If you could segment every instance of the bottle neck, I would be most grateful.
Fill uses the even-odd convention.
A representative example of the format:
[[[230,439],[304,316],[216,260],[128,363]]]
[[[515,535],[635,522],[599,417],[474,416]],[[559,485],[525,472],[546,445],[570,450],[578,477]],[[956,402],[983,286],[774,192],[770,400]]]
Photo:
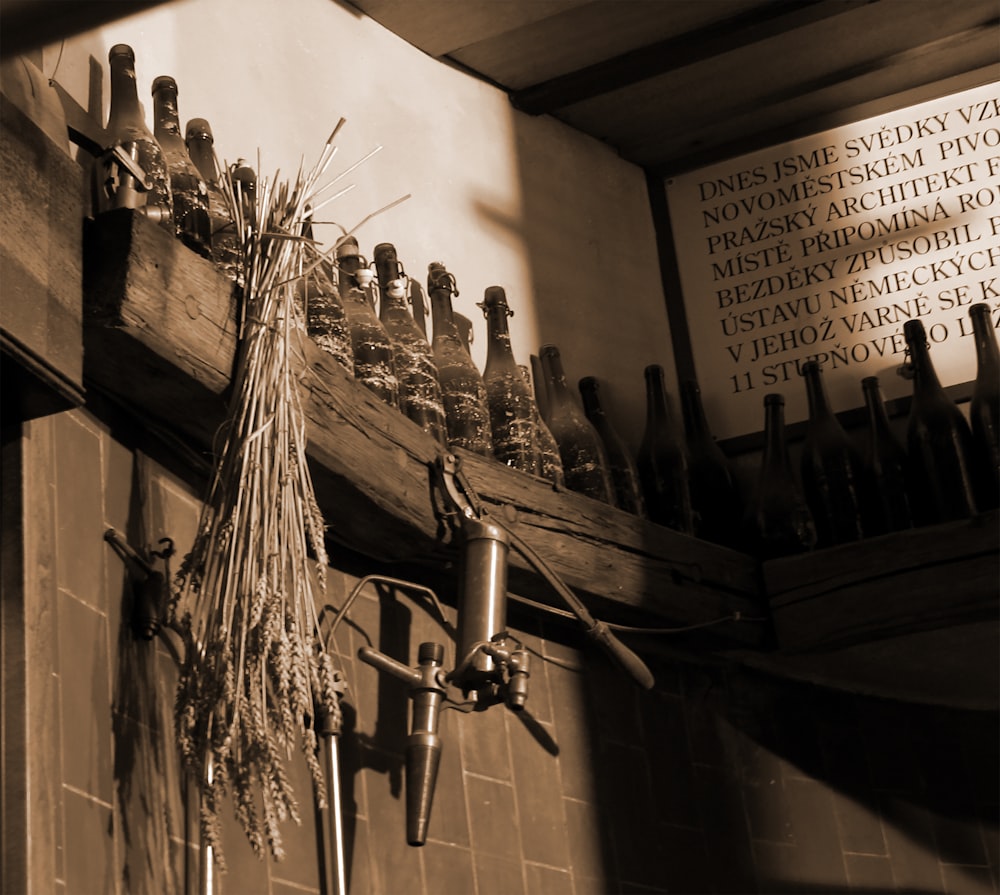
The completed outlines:
[[[499,303],[490,307],[486,310],[487,332],[488,339],[487,348],[487,362],[493,362],[509,360],[513,363],[513,355],[511,345],[508,320],[511,313],[505,303]]]
[[[216,166],[213,146],[213,142],[210,138],[203,136],[190,137],[186,142],[187,149],[190,156],[206,184],[213,185],[217,182]]]
[[[825,389],[819,365],[813,361],[802,365],[802,374],[805,381],[810,419],[814,420],[827,419],[833,416]]]
[[[681,395],[682,413],[685,427],[689,437],[695,440],[707,439],[711,437],[701,399],[700,390],[696,382],[692,380],[684,380],[681,384]]]
[[[601,405],[599,395],[599,386],[596,380],[592,377],[586,377],[580,380],[579,387],[585,412],[588,418],[600,417],[604,416],[604,411]]]
[[[187,148],[181,135],[177,104],[177,88],[172,86],[158,85],[153,92],[154,134],[164,150],[171,150],[182,151],[187,156]]]
[[[407,311],[406,293],[403,278],[404,274],[393,246],[381,244],[375,248],[374,255],[379,288],[380,302],[380,315],[385,313],[388,309],[401,308]]]
[[[904,326],[904,333],[909,351],[914,377],[914,390],[929,391],[938,391],[942,388],[931,359],[929,347],[924,329],[920,321],[908,321]]]
[[[553,348],[543,348],[540,355],[546,374],[546,378],[549,388],[548,393],[552,409],[566,405],[571,402],[571,398],[559,352]]]
[[[662,368],[658,366],[647,367],[645,372],[646,384],[646,417],[648,426],[661,425],[666,424],[668,420],[664,374]]]
[[[889,429],[889,421],[878,380],[874,377],[866,377],[862,382],[862,386],[870,429],[881,431]]]
[[[108,127],[109,133],[127,127],[147,130],[137,91],[134,58],[124,54],[117,54],[109,58],[111,99]]]
[[[782,466],[787,465],[787,447],[785,434],[784,413],[784,401],[765,401],[765,438],[763,454],[763,463],[764,467]]]
[[[454,319],[450,289],[429,287],[431,303],[433,338],[454,340],[461,345],[462,341],[457,325]]]
[[[1000,365],[1000,351],[992,322],[990,308],[984,303],[972,305],[969,311],[969,315],[972,322],[977,358],[977,364],[980,370],[995,371]]]

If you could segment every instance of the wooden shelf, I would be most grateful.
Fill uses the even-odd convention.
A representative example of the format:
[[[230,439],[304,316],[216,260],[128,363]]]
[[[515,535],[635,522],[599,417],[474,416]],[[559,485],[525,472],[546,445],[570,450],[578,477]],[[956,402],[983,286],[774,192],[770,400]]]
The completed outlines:
[[[139,214],[121,210],[89,223],[85,237],[85,370],[88,381],[206,449],[226,414],[224,396],[229,383],[236,343],[235,300],[226,281],[207,263]],[[516,530],[595,611],[606,618],[654,621],[659,624],[696,625],[741,613],[744,617],[761,617],[757,564],[750,557],[665,529],[573,492],[555,490],[550,483],[470,453],[459,452],[467,478],[488,507],[515,521]],[[309,454],[317,496],[333,539],[372,559],[449,563],[456,559],[452,530],[442,515],[443,502],[434,468],[442,449],[417,426],[352,380],[330,356],[304,338],[300,380],[309,427]],[[510,589],[543,600],[550,589],[516,551],[511,552]],[[710,629],[719,642],[758,647],[764,642],[763,624],[729,622]]]
[[[515,522],[517,532],[606,620],[654,626],[702,626],[695,635],[669,639],[669,648],[710,651],[777,674],[889,697],[995,710],[1000,704],[998,638],[998,516],[995,512],[964,522],[906,532],[761,565],[748,556],[670,531],[479,456],[459,451],[467,477],[487,506]],[[141,216],[124,210],[103,216],[85,228],[85,374],[87,381],[206,452],[226,414],[225,398],[236,346],[234,295],[212,266]],[[308,419],[313,480],[332,540],[375,560],[449,567],[457,558],[452,529],[445,518],[435,470],[441,448],[415,425],[352,380],[334,360],[304,338],[299,380]],[[511,591],[553,603],[548,586],[516,551],[511,551]],[[771,622],[714,622],[738,614]]]
[[[3,294],[0,303],[0,374],[4,380],[3,423],[14,423],[83,404],[82,301],[82,270],[83,172],[77,163],[6,96],[0,105],[0,202],[4,211],[0,219],[0,266],[3,272]]]

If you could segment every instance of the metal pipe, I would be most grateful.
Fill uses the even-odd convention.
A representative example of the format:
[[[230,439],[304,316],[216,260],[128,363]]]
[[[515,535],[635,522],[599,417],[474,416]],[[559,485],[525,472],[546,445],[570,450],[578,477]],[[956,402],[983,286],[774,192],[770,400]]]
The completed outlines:
[[[199,886],[201,895],[212,895],[214,888],[214,849],[208,842],[201,825],[199,816],[200,871],[200,882]],[[214,761],[213,756],[210,751],[206,759],[205,776],[208,787],[212,786],[214,774]]]
[[[323,769],[326,783],[327,819],[327,838],[329,848],[325,857],[326,895],[347,895],[343,840],[343,822],[340,787],[340,776],[337,734],[323,730],[321,738]]]

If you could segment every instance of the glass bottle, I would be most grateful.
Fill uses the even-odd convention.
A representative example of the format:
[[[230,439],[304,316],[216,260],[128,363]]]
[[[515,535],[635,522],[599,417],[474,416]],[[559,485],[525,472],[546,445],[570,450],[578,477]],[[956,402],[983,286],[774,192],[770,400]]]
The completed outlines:
[[[354,347],[350,323],[339,295],[338,276],[333,262],[323,254],[314,240],[311,220],[307,219],[303,228],[303,236],[307,239],[303,246],[303,263],[304,273],[297,285],[297,297],[301,304],[308,335],[323,351],[330,355],[354,378]]]
[[[532,373],[526,365],[518,365],[532,395],[532,410],[539,452],[539,475],[549,480],[558,487],[565,487],[565,479],[558,445],[547,425],[542,418],[536,401],[534,397],[535,393],[532,384]]]
[[[398,260],[395,247],[389,243],[380,243],[373,249],[380,295],[379,316],[392,341],[394,365],[399,383],[400,408],[405,415],[441,444],[445,446],[447,431],[443,399],[436,366],[433,361],[431,348],[412,316],[408,307],[406,286],[408,278]]]
[[[549,384],[540,358],[533,353],[530,357],[530,363],[534,381],[534,389],[536,404],[542,419],[547,423],[549,416],[550,401],[549,396]]]
[[[235,201],[238,203],[244,226],[251,226],[256,221],[256,173],[253,168],[248,165],[244,159],[238,159],[236,163],[231,165],[228,174]]]
[[[598,432],[590,422],[568,387],[558,348],[549,343],[540,348],[539,355],[545,373],[550,401],[548,426],[559,447],[567,488],[612,505],[614,501],[607,457]]]
[[[684,533],[694,534],[694,523],[691,501],[687,454],[681,431],[674,423],[668,402],[662,365],[652,364],[644,369],[647,405],[645,430],[636,458],[636,463],[644,495],[646,510],[650,520]]]
[[[214,138],[209,122],[203,118],[193,118],[187,122],[185,130],[185,145],[206,186],[208,199],[208,210],[210,221],[210,244],[211,258],[222,274],[239,285],[243,285],[242,260],[242,234],[234,218],[230,204],[219,185],[220,173],[214,150]]]
[[[433,337],[432,348],[444,403],[449,444],[489,457],[493,455],[492,436],[486,391],[482,377],[464,346],[461,335],[453,315],[452,296],[458,294],[455,279],[440,262],[432,262],[428,268],[427,288],[431,303]]]
[[[514,358],[507,319],[514,314],[509,308],[504,288],[497,286],[486,287],[483,301],[480,305],[486,318],[488,335],[487,356],[483,377],[490,417],[494,457],[500,462],[515,469],[534,474],[539,470],[539,452],[531,393]]]
[[[135,57],[132,48],[124,44],[115,44],[109,52],[111,91],[111,104],[106,134],[107,148],[94,162],[94,211],[98,213],[120,208],[137,209],[173,234],[174,230],[169,180],[164,153],[152,132],[146,125],[136,86]]]
[[[198,169],[192,160],[180,131],[177,101],[178,89],[175,79],[169,76],[160,76],[153,80],[152,90],[154,117],[154,135],[162,148],[170,182],[175,233],[182,242],[194,251],[206,257],[211,257],[211,225],[207,187]]]
[[[826,393],[820,365],[817,361],[811,360],[801,364],[801,373],[805,381],[809,411],[801,457],[801,480],[806,501],[812,513],[817,532],[817,547],[824,547],[860,540],[863,536],[860,484],[861,472],[861,455],[833,412]]]
[[[728,460],[712,434],[705,412],[698,383],[692,379],[685,379],[680,383],[682,416],[685,426],[689,482],[696,537],[730,547],[737,546],[739,539],[739,526],[743,511],[741,498]]]
[[[764,396],[765,419],[764,436],[765,440],[759,476],[754,492],[747,506],[743,521],[744,541],[747,549],[757,557],[764,560],[808,551],[816,547],[817,535],[811,513],[798,487],[788,453],[785,431],[784,412],[784,397],[776,392]]]
[[[585,414],[600,436],[607,458],[615,505],[625,511],[645,518],[645,507],[635,461],[618,432],[614,429],[601,404],[598,380],[592,376],[581,378],[578,383]]]
[[[913,394],[907,426],[907,447],[911,501],[915,522],[920,525],[966,518],[976,513],[974,474],[975,457],[970,427],[963,414],[941,386],[931,359],[924,326],[921,320],[907,320],[903,328],[913,374]]]
[[[389,406],[399,409],[399,385],[394,365],[393,348],[389,335],[373,309],[357,276],[358,271],[363,269],[370,274],[360,254],[357,239],[348,235],[336,248],[339,293],[351,334],[354,378]]]
[[[1000,353],[991,316],[991,309],[985,301],[971,304],[968,314],[972,322],[977,358],[977,372],[969,408],[972,435],[979,455],[980,471],[980,486],[977,493],[977,508],[981,511],[997,508],[1000,497]]]
[[[863,455],[861,493],[865,535],[879,535],[912,527],[912,517],[906,479],[907,460],[905,450],[892,431],[882,394],[878,377],[869,375],[861,380],[867,415],[867,431]]]

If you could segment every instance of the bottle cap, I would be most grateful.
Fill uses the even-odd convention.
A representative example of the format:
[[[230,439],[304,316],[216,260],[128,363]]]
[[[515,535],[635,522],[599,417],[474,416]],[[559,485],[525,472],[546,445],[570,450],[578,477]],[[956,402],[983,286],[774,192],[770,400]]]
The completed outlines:
[[[213,134],[208,121],[203,118],[192,118],[187,122],[185,140],[197,139],[206,139],[210,142],[214,142]]]
[[[352,236],[348,236],[337,246],[336,253],[337,258],[356,257],[360,256],[359,245],[356,238]]]
[[[540,347],[539,352],[539,357],[559,357],[559,350],[557,346],[553,344],[545,344]]]
[[[770,393],[765,394],[763,402],[765,406],[773,406],[777,405],[779,406],[784,405],[785,399],[783,395],[779,393]]]
[[[177,85],[176,80],[171,76],[163,75],[155,78],[152,84],[152,93],[155,94],[158,90],[165,89],[169,89],[175,92],[177,91]]]
[[[135,56],[134,51],[131,46],[124,44],[117,44],[112,46],[109,52],[109,61],[118,56],[125,56],[134,62]]]

